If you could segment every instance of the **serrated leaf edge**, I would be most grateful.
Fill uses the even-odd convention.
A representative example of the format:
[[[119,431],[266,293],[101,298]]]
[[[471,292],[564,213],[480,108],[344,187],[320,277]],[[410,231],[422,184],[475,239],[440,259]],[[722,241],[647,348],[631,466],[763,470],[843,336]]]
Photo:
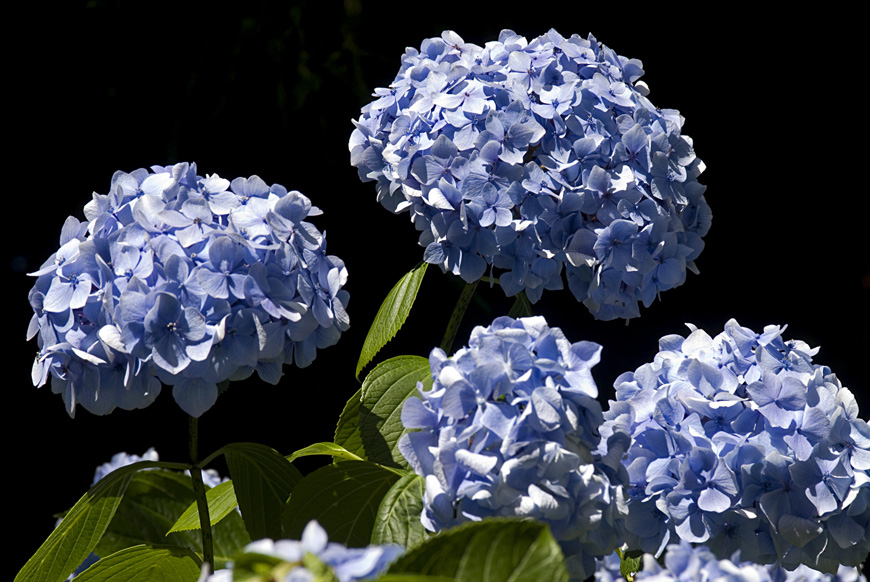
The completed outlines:
[[[422,262],[406,274],[395,284],[382,303],[368,332],[364,341],[355,371],[355,377],[359,380],[359,374],[373,359],[382,348],[393,339],[406,320],[414,303],[429,263]]]

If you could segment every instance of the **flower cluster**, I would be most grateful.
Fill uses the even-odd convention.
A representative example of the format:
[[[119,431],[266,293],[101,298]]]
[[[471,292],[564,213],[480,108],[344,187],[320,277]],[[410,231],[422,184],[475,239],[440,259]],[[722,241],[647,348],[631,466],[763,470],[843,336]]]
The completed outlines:
[[[733,556],[729,559],[719,559],[705,546],[694,547],[686,541],[682,541],[678,544],[669,545],[664,557],[664,567],[649,554],[644,555],[644,568],[635,574],[635,581],[640,582],[733,582],[866,582],[866,577],[860,574],[856,568],[840,567],[835,574],[827,574],[802,566],[790,573],[777,565],[760,565],[740,560],[739,554]],[[606,559],[599,561],[595,576],[597,582],[613,582],[622,580],[619,570],[619,558],[614,554]]]
[[[317,577],[315,572],[310,569],[313,564],[307,560],[315,559],[317,564],[326,566],[338,582],[351,582],[373,579],[384,570],[404,552],[403,547],[396,545],[372,545],[365,548],[348,548],[338,543],[328,542],[327,534],[317,521],[311,521],[306,525],[300,541],[263,539],[249,544],[244,550],[244,554],[258,554],[278,558],[282,562],[274,568],[270,580],[280,580],[284,582],[310,582],[327,578]],[[203,578],[201,582],[230,582],[233,578],[232,570],[226,569]]]
[[[629,474],[629,514],[625,521],[628,545],[657,555],[673,537],[707,545],[720,559],[740,550],[742,558],[760,563],[778,562],[791,571],[802,564],[832,574],[841,565],[861,565],[870,550],[870,425],[861,418],[853,395],[828,368],[811,362],[818,350],[800,341],[784,340],[780,326],[767,326],[760,334],[731,320],[715,339],[694,326],[689,336],[665,335],[654,361],[622,375],[615,381],[616,401],[611,402],[600,434],[628,432],[633,440],[624,462]]]
[[[96,194],[85,207],[86,223],[70,216],[63,226],[59,248],[34,275],[38,278],[28,297],[34,312],[27,338],[38,337],[39,351],[33,366],[33,384],[42,387],[51,376],[52,391],[61,393],[70,416],[78,403],[94,414],[108,414],[116,407],[128,409],[147,407],[159,393],[161,384],[172,385],[176,402],[188,413],[197,417],[214,404],[221,384],[257,373],[261,379],[274,384],[281,378],[283,364],[309,365],[318,349],[334,344],[349,325],[347,313],[346,268],[339,258],[326,254],[326,237],[306,220],[321,213],[306,196],[277,184],[270,186],[257,176],[229,181],[215,174],[198,177],[195,164],[181,163],[172,166],[115,173],[108,195]]]
[[[625,512],[622,488],[626,477],[619,462],[629,442],[626,434],[615,434],[606,453],[592,454],[600,446],[598,428],[602,421],[602,410],[596,399],[597,389],[590,370],[599,360],[600,346],[590,342],[570,343],[558,328],[550,328],[542,317],[516,319],[500,316],[487,328],[475,327],[468,345],[449,358],[437,347],[429,356],[434,385],[428,391],[418,384],[420,398],[407,398],[402,411],[403,426],[415,430],[400,438],[399,449],[416,472],[426,478],[422,525],[432,531],[491,516],[536,518],[547,522],[564,551],[572,577],[583,580],[594,572],[594,557],[609,554],[620,543],[617,530]]]
[[[352,163],[363,181],[376,181],[378,201],[394,213],[408,211],[420,235],[425,260],[472,282],[498,268],[498,282],[509,297],[523,291],[535,303],[546,289],[563,289],[563,272],[571,291],[599,319],[638,317],[640,302],[648,307],[660,292],[680,285],[702,249],[712,216],[697,178],[705,166],[695,155],[690,137],[680,134],[683,119],[677,111],[656,109],[647,98],[641,62],[618,55],[592,38],[563,38],[554,29],[530,42],[507,29],[483,47],[467,43],[451,30],[423,42],[419,51],[407,48],[391,87],[374,91],[375,100],[364,107],[349,142]]]

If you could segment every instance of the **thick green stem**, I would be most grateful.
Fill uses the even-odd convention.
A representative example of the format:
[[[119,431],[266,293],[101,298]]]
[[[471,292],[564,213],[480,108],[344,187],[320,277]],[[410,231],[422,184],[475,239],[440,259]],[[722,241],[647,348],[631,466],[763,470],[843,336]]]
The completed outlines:
[[[203,553],[203,562],[208,564],[209,571],[213,571],[214,565],[214,558],[213,541],[207,501],[201,468],[198,463],[198,419],[191,416],[189,424],[189,449],[191,462],[193,466],[190,471],[193,485],[193,489],[196,500],[202,537]]]
[[[450,356],[453,342],[458,331],[461,322],[475,291],[479,281],[466,284],[459,298],[449,321],[440,348]]]

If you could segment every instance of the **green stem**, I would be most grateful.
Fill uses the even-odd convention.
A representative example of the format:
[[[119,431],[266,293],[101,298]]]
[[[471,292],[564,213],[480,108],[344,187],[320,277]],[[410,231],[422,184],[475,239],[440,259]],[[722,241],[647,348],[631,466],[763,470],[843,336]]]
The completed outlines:
[[[466,284],[462,291],[449,321],[443,338],[440,347],[446,354],[450,355],[453,342],[458,331],[461,322],[477,286],[480,281]]]
[[[513,318],[531,317],[533,314],[531,304],[527,297],[525,291],[520,291],[516,296],[514,303],[509,312],[508,315]]]
[[[214,559],[213,540],[208,507],[201,469],[198,463],[198,419],[191,416],[189,424],[189,449],[191,461],[193,465],[190,471],[199,515],[203,549],[203,562],[207,564],[211,572],[214,566]]]
[[[208,456],[199,463],[199,467],[206,467],[214,460],[218,457],[224,454],[224,447],[222,447],[216,451]]]

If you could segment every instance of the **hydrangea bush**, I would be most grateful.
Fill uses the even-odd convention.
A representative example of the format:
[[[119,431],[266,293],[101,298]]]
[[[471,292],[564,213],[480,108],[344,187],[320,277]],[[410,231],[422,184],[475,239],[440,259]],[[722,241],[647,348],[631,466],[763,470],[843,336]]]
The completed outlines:
[[[429,391],[419,385],[419,398],[407,398],[401,413],[404,427],[420,430],[404,435],[398,446],[417,474],[425,476],[425,495],[422,522],[433,533],[467,521],[478,521],[490,516],[531,518],[546,521],[564,550],[572,577],[583,580],[594,572],[594,557],[609,554],[619,543],[619,527],[625,511],[622,489],[625,475],[618,461],[629,442],[625,434],[616,433],[605,445],[605,453],[597,454],[602,411],[596,399],[597,389],[590,370],[599,360],[601,345],[583,341],[571,344],[558,328],[550,328],[543,317],[520,318],[499,317],[488,327],[475,327],[467,345],[449,358],[439,347],[429,354],[433,385]]]
[[[683,119],[676,110],[656,108],[649,100],[641,61],[618,55],[591,36],[565,38],[554,30],[530,41],[506,29],[497,38],[481,47],[464,41],[452,30],[424,41],[419,50],[408,48],[402,57],[400,70],[390,87],[375,90],[375,100],[364,107],[349,141],[352,163],[363,181],[376,181],[378,202],[394,213],[408,212],[419,233],[425,261],[474,282],[489,270],[509,297],[523,291],[534,304],[546,289],[563,289],[564,282],[598,319],[638,317],[640,303],[648,307],[661,292],[680,285],[703,248],[711,217],[698,176],[705,166],[695,155],[691,138],[681,134]]]
[[[214,174],[198,177],[195,164],[183,163],[114,174],[108,194],[95,194],[85,208],[85,223],[71,216],[64,224],[58,249],[33,276],[38,277],[28,297],[34,312],[26,337],[37,337],[39,349],[33,367],[33,385],[42,386],[51,378],[52,391],[62,395],[70,416],[78,404],[94,414],[108,414],[115,408],[130,409],[147,407],[161,390],[161,383],[172,386],[175,399],[187,413],[197,417],[213,405],[224,382],[243,379],[256,371],[260,378],[275,385],[281,377],[283,364],[309,365],[319,349],[334,344],[348,327],[346,269],[340,258],[326,253],[326,238],[308,219],[322,213],[305,195],[276,184],[270,186],[257,176],[229,181]]]
[[[79,404],[92,413],[147,407],[166,384],[189,419],[188,463],[162,462],[151,449],[142,457],[120,454],[98,469],[92,488],[76,502],[15,578],[16,582],[62,582],[72,574],[90,580],[157,578],[168,582],[422,580],[613,582],[621,573],[637,581],[866,582],[859,568],[870,551],[870,425],[860,418],[855,398],[827,367],[812,363],[818,349],[782,338],[784,328],[769,325],[760,334],[731,320],[716,338],[690,325],[690,334],[664,336],[654,360],[616,379],[616,400],[603,412],[592,373],[603,348],[589,341],[573,342],[530,309],[546,290],[567,287],[599,319],[632,319],[666,289],[681,285],[702,249],[711,218],[698,177],[703,170],[678,112],[651,105],[640,61],[621,57],[591,36],[563,38],[554,29],[530,42],[506,29],[497,40],[476,47],[449,31],[406,52],[394,82],[363,109],[349,142],[351,160],[363,181],[375,181],[380,203],[395,213],[408,212],[419,232],[425,258],[389,292],[362,347],[356,377],[405,323],[427,266],[433,263],[467,281],[440,345],[427,358],[408,354],[377,363],[347,402],[330,441],[309,444],[288,455],[256,442],[230,443],[203,457],[198,450],[198,420],[230,382],[253,376],[277,384],[287,363],[306,367],[349,326],[344,262],[326,253],[325,235],[308,221],[321,213],[306,196],[253,176],[229,181],[185,163],[115,174],[108,194],[95,194],[84,210],[86,220],[66,219],[57,251],[34,273],[28,339],[38,338],[32,381],[62,395],[70,416]],[[487,277],[517,299],[510,315],[473,329],[466,347],[447,355],[477,282]],[[294,461],[322,454],[333,460],[303,476]],[[205,469],[223,456],[230,479]]]
[[[666,335],[654,360],[616,378],[616,398],[605,413],[602,437],[627,431],[633,440],[624,462],[630,478],[626,541],[631,547],[659,555],[666,544],[678,539],[705,544],[721,560],[740,550],[742,558],[760,563],[779,562],[790,571],[802,564],[831,574],[841,565],[860,566],[870,550],[870,425],[860,417],[854,396],[826,366],[812,363],[817,350],[798,340],[784,340],[780,326],[767,326],[760,334],[731,320],[716,338],[692,326],[689,336]]]

